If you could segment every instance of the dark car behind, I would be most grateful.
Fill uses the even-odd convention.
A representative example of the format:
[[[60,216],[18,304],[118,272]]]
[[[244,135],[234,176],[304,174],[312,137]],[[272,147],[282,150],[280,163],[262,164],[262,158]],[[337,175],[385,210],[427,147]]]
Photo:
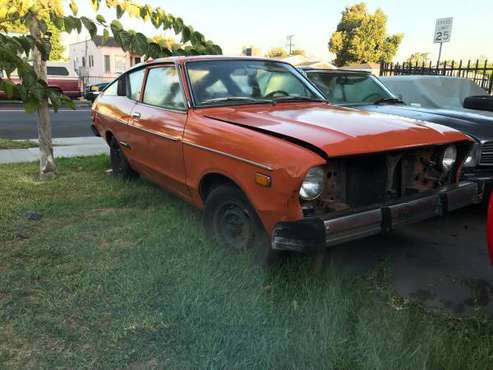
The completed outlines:
[[[464,169],[464,178],[490,185],[493,181],[493,118],[484,115],[471,113],[464,111],[457,111],[417,107],[405,104],[396,96],[377,78],[368,72],[361,71],[306,69],[304,71],[308,77],[321,91],[331,103],[361,110],[393,115],[440,124],[460,130],[474,139],[476,143],[467,160]]]
[[[94,101],[102,90],[109,84],[107,83],[96,83],[98,84],[87,85],[84,91],[84,98],[89,101],[94,102]]]

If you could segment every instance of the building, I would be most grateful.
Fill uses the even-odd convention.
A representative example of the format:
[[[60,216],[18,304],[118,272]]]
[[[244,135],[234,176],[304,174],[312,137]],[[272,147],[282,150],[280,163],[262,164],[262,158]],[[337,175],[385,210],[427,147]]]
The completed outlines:
[[[242,48],[242,52],[241,55],[246,56],[254,56],[258,57],[263,56],[263,54],[262,49],[252,46],[246,46]]]
[[[94,40],[88,39],[88,40],[75,43],[69,45],[69,59],[81,79],[83,79],[85,84],[89,84],[110,81],[132,66],[141,62],[141,56],[135,55],[124,51],[119,47],[114,38],[110,38],[103,44],[103,36],[97,36]]]

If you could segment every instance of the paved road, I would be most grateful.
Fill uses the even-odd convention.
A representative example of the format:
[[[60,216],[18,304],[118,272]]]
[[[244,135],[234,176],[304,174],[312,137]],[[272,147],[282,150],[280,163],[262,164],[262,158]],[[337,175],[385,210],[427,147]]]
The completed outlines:
[[[486,244],[486,206],[476,205],[454,212],[443,218],[438,218],[409,226],[385,236],[377,236],[345,244],[334,248],[326,258],[327,262],[352,273],[367,272],[384,261],[389,267],[393,289],[403,297],[417,299],[429,307],[449,310],[453,312],[470,313],[474,311],[474,306],[479,306],[493,316],[493,268],[490,264]]]
[[[5,107],[0,107],[0,138],[15,139],[32,139],[37,138],[36,118],[36,114],[28,114],[23,111],[21,107],[17,106],[9,106]],[[90,109],[87,107],[82,107],[75,110],[62,109],[57,113],[51,113],[52,121],[53,137],[59,138],[68,137],[85,137],[94,136],[90,128]]]

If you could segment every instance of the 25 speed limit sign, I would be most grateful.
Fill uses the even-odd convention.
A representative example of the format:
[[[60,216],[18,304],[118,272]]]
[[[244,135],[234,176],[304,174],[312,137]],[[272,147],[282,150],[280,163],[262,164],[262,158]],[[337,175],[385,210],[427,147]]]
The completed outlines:
[[[450,41],[453,21],[453,17],[449,17],[447,18],[441,18],[436,20],[436,24],[434,36],[434,43],[443,43],[448,42]]]

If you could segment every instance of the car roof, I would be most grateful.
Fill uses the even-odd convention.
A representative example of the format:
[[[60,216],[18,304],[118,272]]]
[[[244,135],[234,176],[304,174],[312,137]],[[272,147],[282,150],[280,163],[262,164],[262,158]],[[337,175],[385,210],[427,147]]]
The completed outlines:
[[[262,57],[238,56],[209,55],[199,55],[197,56],[176,56],[159,58],[146,61],[135,65],[131,68],[124,73],[126,73],[136,69],[142,68],[146,66],[158,64],[170,63],[179,64],[184,64],[191,61],[215,61],[238,60],[265,61],[272,61],[276,62],[290,64],[280,60],[271,59]]]
[[[335,74],[361,74],[370,75],[371,73],[372,72],[361,70],[341,69],[326,69],[312,68],[309,67],[305,68],[301,68],[303,71],[308,72],[317,72]]]

